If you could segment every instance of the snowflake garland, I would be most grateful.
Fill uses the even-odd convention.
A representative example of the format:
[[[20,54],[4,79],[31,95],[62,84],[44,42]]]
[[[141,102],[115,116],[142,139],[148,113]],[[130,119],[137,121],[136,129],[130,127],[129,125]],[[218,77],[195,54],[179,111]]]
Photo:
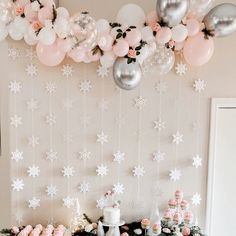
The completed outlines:
[[[46,192],[48,196],[52,198],[56,196],[58,191],[56,186],[52,184],[48,185],[46,188]]]
[[[22,117],[18,116],[19,115],[15,115],[11,117],[10,118],[10,124],[15,128],[17,128],[22,125]]]
[[[206,84],[204,80],[199,79],[195,80],[195,81],[193,85],[195,91],[199,93],[201,93],[205,90],[206,86]]]
[[[67,79],[73,76],[73,74],[74,70],[72,65],[68,64],[64,65],[63,65],[61,70],[62,76],[66,78]]]
[[[153,161],[155,161],[159,163],[160,163],[160,162],[165,160],[165,156],[166,154],[160,151],[157,151],[152,154],[153,158]]]
[[[33,98],[30,99],[30,100],[26,102],[27,108],[29,111],[33,112],[38,109],[39,105],[38,107],[38,101]]]
[[[8,48],[8,57],[12,59],[13,60],[15,60],[19,58],[20,57],[20,53],[19,49],[12,47],[10,48]]]
[[[33,165],[33,166],[28,167],[28,168],[27,172],[29,177],[35,178],[39,176],[40,170],[38,166]]]
[[[166,92],[167,90],[167,85],[166,80],[165,82],[162,78],[161,80],[159,80],[155,86],[156,91],[160,94],[162,94]]]
[[[104,134],[103,130],[101,133],[97,134],[97,142],[101,144],[101,145],[105,145],[103,144],[108,143],[108,135]]]
[[[62,107],[63,105],[63,109],[67,110],[65,111],[71,111],[69,110],[73,109],[74,101],[70,98],[66,98],[63,102]]]
[[[201,159],[199,155],[197,155],[193,157],[192,160],[193,160],[192,165],[197,169],[202,166],[202,157]]]
[[[97,202],[96,207],[102,210],[105,206],[106,208],[106,206],[108,202],[108,201],[104,196],[102,197],[98,200],[97,199],[96,204]]]
[[[13,160],[17,162],[21,161],[22,159],[23,161],[23,152],[18,150],[17,148],[15,151],[11,152],[11,160]]]
[[[32,199],[28,201],[29,203],[28,207],[33,209],[34,210],[39,207],[40,207],[40,199],[39,199],[35,197],[32,198]]]
[[[47,93],[52,94],[56,92],[56,84],[55,83],[50,81],[51,82],[47,82],[45,88]]]
[[[187,70],[187,65],[185,63],[181,62],[180,62],[176,64],[175,69],[177,75],[182,76],[186,74]]]
[[[92,85],[90,80],[85,80],[81,82],[79,86],[81,92],[86,93],[90,92],[92,88]]]
[[[108,111],[109,107],[109,102],[103,98],[100,102],[99,101],[98,107],[101,112],[105,112]]]
[[[17,191],[18,192],[24,189],[24,183],[22,179],[17,178],[16,180],[15,178],[12,182],[12,186],[11,184],[13,191]]]
[[[86,149],[84,149],[78,153],[78,158],[84,161],[87,161],[91,159],[91,152]]]
[[[33,135],[32,136],[28,138],[28,145],[33,148],[37,148],[35,147],[39,145],[39,137],[37,137]]]
[[[67,197],[62,199],[63,203],[63,206],[68,208],[69,209],[74,206],[74,199],[69,196],[67,196]]]
[[[73,177],[74,173],[75,172],[74,167],[68,166],[64,167],[63,167],[62,171],[63,177],[64,177],[68,178]]]
[[[178,145],[183,142],[183,134],[182,134],[178,131],[176,134],[172,135],[173,139],[172,142],[177,145]]]
[[[98,165],[96,169],[97,176],[101,176],[102,177],[107,176],[108,172],[108,167],[102,164],[100,165]]]
[[[157,131],[161,131],[166,128],[166,122],[165,122],[161,119],[157,119],[159,120],[154,121],[154,129],[159,130]]]
[[[54,125],[55,123],[56,125],[56,118],[55,114],[51,113],[47,114],[49,115],[46,115],[45,119],[47,124],[50,126]]]
[[[21,82],[19,82],[15,80],[13,81],[11,81],[8,87],[11,93],[12,93],[16,94],[21,92],[22,86]]]
[[[138,110],[142,110],[146,105],[147,103],[147,99],[142,97],[143,96],[140,96],[134,99],[134,105]]]
[[[144,167],[143,167],[139,165],[135,167],[134,167],[133,171],[131,172],[133,172],[133,176],[135,177],[139,177],[137,178],[142,177],[143,177],[145,173]]]
[[[53,162],[58,159],[58,155],[56,151],[53,151],[51,148],[50,150],[46,152],[46,160],[48,160],[52,162]]]
[[[182,175],[181,170],[180,170],[176,168],[172,170],[171,170],[169,174],[170,180],[174,182],[177,182],[179,179],[180,181],[180,179]]]
[[[79,185],[79,189],[80,193],[84,193],[83,194],[90,192],[90,184],[88,182],[84,181]]]
[[[121,162],[125,160],[125,153],[124,153],[119,150],[118,152],[117,150],[117,152],[113,154],[114,157],[113,161],[119,163],[117,164],[121,164]]]
[[[192,199],[192,204],[195,206],[199,206],[201,203],[202,199],[200,194],[199,193],[195,193],[192,198],[191,201]]]
[[[115,184],[114,184],[112,189],[114,193],[120,195],[120,194],[124,194],[125,189],[123,184],[119,183]]]
[[[25,70],[28,76],[32,78],[36,77],[38,72],[38,69],[36,65],[32,63],[29,64],[28,63]]]
[[[106,67],[99,65],[97,71],[98,76],[102,78],[104,78],[108,77],[109,73],[109,69]]]

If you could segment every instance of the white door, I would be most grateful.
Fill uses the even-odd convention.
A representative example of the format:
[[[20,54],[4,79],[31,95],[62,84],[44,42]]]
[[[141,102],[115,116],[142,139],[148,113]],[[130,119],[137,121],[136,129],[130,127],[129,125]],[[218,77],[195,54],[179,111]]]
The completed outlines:
[[[209,168],[208,197],[207,224],[209,236],[236,235],[236,228],[235,224],[236,220],[236,99],[214,99],[212,105],[212,114],[210,155]]]

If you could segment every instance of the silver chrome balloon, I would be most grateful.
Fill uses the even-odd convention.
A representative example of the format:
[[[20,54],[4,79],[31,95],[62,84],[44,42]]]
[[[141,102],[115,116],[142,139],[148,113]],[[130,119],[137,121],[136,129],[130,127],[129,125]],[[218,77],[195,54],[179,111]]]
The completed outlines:
[[[170,27],[173,27],[180,23],[181,21],[186,15],[189,9],[189,0],[157,0],[156,10],[159,21],[163,21],[165,23]]]
[[[224,3],[215,7],[204,17],[203,21],[207,30],[215,36],[218,37],[223,37],[231,34],[236,31],[236,7],[234,4],[228,3]]]
[[[125,58],[117,58],[114,64],[113,69],[113,74],[114,80],[118,87],[125,90],[131,90],[137,87],[140,83],[142,76],[142,70],[140,65],[138,62],[127,64],[127,59]]]

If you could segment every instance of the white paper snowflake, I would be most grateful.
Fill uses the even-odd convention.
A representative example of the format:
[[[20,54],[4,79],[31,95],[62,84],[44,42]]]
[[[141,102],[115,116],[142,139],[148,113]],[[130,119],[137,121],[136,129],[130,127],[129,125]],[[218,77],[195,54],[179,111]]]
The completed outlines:
[[[51,113],[50,113],[45,117],[46,119],[46,123],[51,126],[55,124],[56,124],[56,118],[55,114]]]
[[[33,112],[38,109],[38,101],[33,98],[30,99],[30,100],[26,102],[27,106],[27,109],[32,112]]]
[[[12,48],[8,48],[8,57],[12,59],[13,60],[15,60],[19,58],[20,56],[20,52],[17,48],[11,47]]]
[[[192,198],[191,201],[192,199],[192,204],[195,206],[197,206],[201,204],[201,199],[202,201],[201,195],[199,193],[195,193]]]
[[[39,137],[37,137],[33,135],[34,136],[29,137],[28,140],[28,145],[33,148],[35,148],[38,144],[39,146]]]
[[[11,81],[8,87],[11,93],[12,93],[16,94],[21,92],[22,86],[21,82],[19,82],[15,80],[13,81]]]
[[[56,92],[56,84],[55,83],[50,81],[51,82],[47,82],[45,88],[47,92],[47,93],[52,94]]]
[[[87,161],[91,159],[91,152],[89,151],[85,148],[83,150],[78,153],[78,158],[84,161]]]
[[[70,134],[64,134],[63,137],[63,141],[68,144],[73,143],[73,136]]]
[[[11,152],[11,159],[17,162],[20,162],[18,161],[23,160],[23,152],[18,150],[17,148],[15,151]]]
[[[13,191],[17,191],[18,192],[24,189],[24,183],[22,179],[16,178],[18,179],[13,180],[11,185],[13,190]]]
[[[62,76],[68,79],[69,78],[73,76],[73,71],[74,73],[73,66],[69,64],[65,64],[67,65],[63,65],[61,71],[62,72]]]
[[[157,161],[159,164],[160,162],[165,160],[165,156],[166,154],[160,151],[157,151],[152,154],[153,158],[153,161]]]
[[[67,196],[67,197],[62,199],[63,203],[63,206],[68,208],[69,209],[74,206],[74,199],[69,196]]]
[[[52,162],[53,162],[58,159],[58,153],[54,151],[51,149],[47,152],[46,153],[46,160],[48,160]]]
[[[179,181],[182,175],[181,170],[180,170],[176,168],[172,170],[171,170],[169,174],[170,180],[174,182],[178,181],[178,179]]]
[[[199,123],[200,122],[196,121],[192,123],[192,127],[193,131],[197,131],[199,128]]]
[[[79,191],[84,194],[89,192],[90,190],[90,184],[88,182],[84,181],[79,185]]]
[[[175,69],[177,75],[182,76],[186,74],[187,70],[187,65],[185,63],[181,62],[180,62],[176,64]]]
[[[21,124],[22,126],[22,117],[18,116],[19,115],[15,115],[11,117],[10,118],[11,122],[10,123],[13,127],[18,128]]]
[[[34,178],[39,176],[40,170],[38,166],[33,165],[33,166],[28,167],[28,168],[27,172],[29,177],[33,177]]]
[[[126,122],[125,117],[122,115],[118,114],[116,118],[116,123],[119,128],[123,127],[124,125],[125,127]]]
[[[173,139],[173,141],[172,142],[176,144],[177,145],[178,145],[183,142],[183,134],[182,134],[178,131],[176,134],[172,135]]]
[[[108,135],[104,134],[103,130],[100,134],[97,134],[97,142],[101,144],[101,145],[105,145],[103,144],[108,143]]]
[[[99,77],[104,78],[108,77],[109,73],[109,69],[108,68],[101,65],[99,65],[97,71],[97,73]]]
[[[86,93],[90,92],[92,88],[92,85],[90,80],[85,80],[81,82],[79,86],[81,92]]]
[[[119,163],[117,164],[121,164],[121,162],[125,160],[125,153],[124,153],[119,150],[118,152],[117,150],[117,152],[113,154],[114,157],[113,161]]]
[[[161,131],[166,128],[166,122],[165,122],[161,119],[157,119],[159,120],[154,121],[154,129],[159,130],[157,131]]]
[[[108,201],[105,197],[101,197],[100,199],[96,201],[97,205],[96,203],[96,207],[102,210],[103,208],[107,206],[108,202]]]
[[[140,166],[142,165],[137,165],[139,166],[134,167],[133,171],[131,172],[133,172],[133,176],[135,177],[139,177],[137,178],[142,177],[143,177],[145,173],[144,167]]]
[[[193,161],[192,165],[196,168],[198,168],[202,166],[202,157],[201,159],[199,155],[197,155],[193,157]]]
[[[73,107],[74,104],[72,103],[74,103],[72,99],[70,98],[66,98],[63,102],[63,109],[64,109],[68,111],[70,111]]]
[[[29,203],[28,207],[33,209],[34,210],[39,207],[40,207],[40,199],[38,199],[35,197],[32,198],[32,199],[28,201]]]
[[[21,211],[17,210],[15,214],[14,213],[16,223],[19,225],[21,225],[23,221],[23,213]]]
[[[48,196],[52,198],[56,196],[58,191],[56,186],[52,184],[50,184],[50,185],[46,187],[46,192]]]
[[[108,172],[108,167],[102,164],[98,166],[97,166],[96,170],[97,174],[97,176],[103,176],[101,177],[106,176],[107,176]]]
[[[134,105],[138,110],[142,110],[146,105],[147,101],[147,99],[142,97],[143,96],[140,96],[134,99]]]
[[[80,118],[81,123],[83,127],[88,127],[90,125],[91,117],[85,114]]]
[[[167,90],[167,84],[165,80],[160,80],[156,83],[155,87],[156,91],[160,94],[162,94],[166,92]]]
[[[28,76],[32,77],[36,77],[37,75],[38,69],[36,65],[32,63],[29,64],[28,63],[25,70]]]
[[[193,85],[194,88],[196,92],[200,93],[204,91],[206,87],[206,84],[204,80],[199,79],[195,80],[195,81]]]
[[[27,58],[31,61],[33,61],[36,57],[37,59],[36,51],[31,47],[28,49],[26,49],[25,54],[26,58]]]
[[[99,101],[98,107],[101,112],[105,112],[108,111],[109,107],[109,102],[103,98],[100,102]]]
[[[62,172],[63,176],[68,178],[73,177],[74,173],[75,172],[74,167],[68,166],[64,167],[63,166]]]
[[[123,184],[119,183],[115,184],[114,184],[112,189],[114,193],[119,195],[120,194],[124,194],[125,189]]]

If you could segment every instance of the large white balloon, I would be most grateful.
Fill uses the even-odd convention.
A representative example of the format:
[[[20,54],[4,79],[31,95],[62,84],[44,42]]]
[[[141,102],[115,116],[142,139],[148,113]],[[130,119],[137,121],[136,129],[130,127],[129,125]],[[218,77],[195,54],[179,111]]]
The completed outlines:
[[[187,37],[188,36],[188,32],[187,27],[181,24],[179,24],[175,26],[172,29],[172,38],[175,42],[179,43],[184,41]]]
[[[137,26],[138,28],[142,28],[144,25],[146,18],[145,13],[141,7],[135,4],[127,4],[122,7],[118,13],[117,18],[117,22],[127,26]]]
[[[145,26],[147,27],[143,27],[141,31],[142,36],[142,40],[146,41],[147,42],[155,40],[155,38],[153,34],[153,32],[150,26]]]
[[[96,23],[96,27],[99,35],[106,34],[110,33],[111,28],[109,22],[107,20],[103,19],[99,19]]]
[[[115,54],[111,51],[112,52],[105,52],[104,54],[100,59],[100,61],[101,65],[107,68],[108,68],[112,67],[116,59],[116,58]]]
[[[56,38],[56,34],[54,30],[48,27],[44,27],[46,28],[43,28],[40,32],[38,36],[41,43],[47,46],[51,45],[55,42]]]
[[[22,39],[23,39],[24,35],[19,29],[15,28],[13,21],[9,26],[9,34],[12,39],[18,41]]]
[[[57,16],[60,17],[67,19],[69,19],[70,15],[67,9],[63,7],[60,7],[56,9],[57,13]]]
[[[2,41],[7,37],[8,33],[7,26],[6,28],[5,24],[1,24],[0,22],[0,41]]]
[[[17,16],[14,20],[14,25],[15,29],[16,29],[23,34],[25,34],[27,31],[29,27],[29,23],[26,19],[19,16]]]
[[[59,38],[63,39],[67,37],[70,31],[70,25],[68,20],[64,18],[60,17],[58,17],[55,22],[54,26],[54,30],[58,36]]]
[[[32,27],[30,27],[27,32],[24,36],[24,39],[27,44],[31,46],[36,45],[38,41],[38,38],[35,33]]]

